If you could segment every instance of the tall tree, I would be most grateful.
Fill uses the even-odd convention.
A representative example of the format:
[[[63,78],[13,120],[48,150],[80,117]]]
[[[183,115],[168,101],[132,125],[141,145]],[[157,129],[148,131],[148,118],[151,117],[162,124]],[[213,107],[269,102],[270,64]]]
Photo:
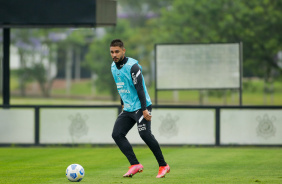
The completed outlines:
[[[274,0],[266,0],[262,1],[252,0],[247,1],[241,0],[236,1],[228,0],[188,0],[174,0],[170,10],[171,11],[163,10],[162,15],[156,22],[155,32],[159,42],[184,42],[188,43],[227,42],[243,42],[244,47],[244,76],[252,76],[254,75],[262,77],[264,73],[270,74],[271,67],[281,71],[278,66],[275,57],[282,48],[282,15],[281,11],[282,7],[282,1]]]
[[[55,30],[38,29],[16,29],[12,31],[12,44],[16,46],[19,54],[20,62],[20,67],[17,71],[21,96],[26,96],[26,83],[32,80],[37,81],[40,87],[43,96],[48,97],[50,96],[51,89],[52,87],[52,83],[56,74],[54,74],[54,69],[56,62],[56,56],[57,48],[55,42],[59,41],[54,39],[49,35]],[[56,30],[57,32],[61,30]]]

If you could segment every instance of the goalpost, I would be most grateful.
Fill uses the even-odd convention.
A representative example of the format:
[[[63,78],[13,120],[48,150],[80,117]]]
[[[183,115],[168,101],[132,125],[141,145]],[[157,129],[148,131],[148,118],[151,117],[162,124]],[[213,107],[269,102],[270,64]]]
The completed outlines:
[[[242,43],[212,43],[210,44],[155,44],[155,104],[158,104],[158,99],[157,92],[163,90],[189,90],[212,89],[239,89],[239,102],[242,106]]]

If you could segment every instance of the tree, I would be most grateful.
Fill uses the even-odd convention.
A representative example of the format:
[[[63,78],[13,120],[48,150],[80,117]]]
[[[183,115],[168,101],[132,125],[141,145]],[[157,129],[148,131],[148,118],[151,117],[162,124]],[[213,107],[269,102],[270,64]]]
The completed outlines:
[[[279,63],[277,58],[278,52],[282,50],[281,45],[282,15],[281,11],[282,5],[282,1],[272,0],[257,1],[255,0],[246,1],[242,0],[235,1],[229,0],[176,0],[171,2],[171,6],[162,7],[160,17],[151,21],[156,43],[205,43],[228,42],[243,42],[243,75],[247,77],[250,76],[257,76],[265,79],[266,84],[273,81],[274,74],[281,73],[282,69],[278,67]],[[265,85],[265,91],[269,91],[268,87]]]
[[[56,62],[56,58],[57,48],[55,43],[59,40],[53,40],[51,35],[54,30],[38,29],[17,29],[12,32],[12,43],[17,47],[20,59],[20,67],[17,71],[19,81],[21,96],[25,96],[25,87],[27,82],[33,80],[38,82],[41,91],[44,97],[49,97],[50,95],[53,81],[56,75],[51,71],[54,66]],[[59,30],[55,30],[56,32],[61,31]]]
[[[273,70],[281,71],[278,66],[276,56],[279,51],[282,50],[282,36],[280,32],[282,29],[282,14],[280,10],[282,9],[282,1],[274,0],[262,0],[264,1],[251,0],[247,1],[243,0],[175,0],[173,1],[167,0],[162,1],[156,0],[132,1],[130,0],[119,0],[120,11],[118,22],[116,27],[106,29],[106,33],[104,37],[92,43],[90,51],[87,55],[87,62],[91,69],[98,75],[99,79],[96,83],[102,89],[108,89],[111,78],[109,69],[100,73],[98,70],[108,68],[111,60],[108,52],[109,42],[115,38],[120,38],[125,41],[127,50],[126,56],[136,57],[144,67],[146,73],[146,68],[150,69],[150,65],[153,60],[153,52],[155,43],[204,43],[227,42],[243,42],[244,63],[243,64],[244,76],[255,76],[264,77],[265,73],[268,79]],[[116,89],[111,89],[113,95]]]
[[[27,58],[33,48],[31,44],[32,44],[30,38],[31,36],[32,38],[33,30],[25,29],[21,30],[17,29],[14,29],[11,35],[12,39],[11,40],[14,45],[18,48],[18,52],[20,60],[20,67],[17,71],[17,75],[19,76],[19,85],[21,97],[26,95],[26,90],[25,92],[27,82],[30,78],[29,74],[27,71],[27,64],[28,60]]]
[[[169,42],[203,43],[216,42],[238,42],[242,41],[244,46],[244,76],[258,76],[263,77],[264,73],[270,74],[270,68],[281,70],[278,66],[275,57],[282,48],[282,34],[280,33],[282,29],[282,12],[281,14],[282,5],[282,1],[272,0],[259,1],[253,0],[247,1],[241,0],[237,1],[227,0],[215,0],[211,1],[207,0],[175,0],[173,3],[170,11],[162,10],[162,16],[154,22],[156,22],[155,33],[158,34],[158,42]]]

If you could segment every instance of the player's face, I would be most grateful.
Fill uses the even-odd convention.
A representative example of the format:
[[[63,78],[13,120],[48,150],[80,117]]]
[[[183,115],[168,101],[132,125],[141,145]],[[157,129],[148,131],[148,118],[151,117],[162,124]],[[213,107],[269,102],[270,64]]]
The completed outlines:
[[[125,48],[122,48],[118,46],[112,46],[114,47],[110,47],[111,58],[112,57],[114,61],[114,62],[118,62],[122,60],[124,58],[125,54]]]

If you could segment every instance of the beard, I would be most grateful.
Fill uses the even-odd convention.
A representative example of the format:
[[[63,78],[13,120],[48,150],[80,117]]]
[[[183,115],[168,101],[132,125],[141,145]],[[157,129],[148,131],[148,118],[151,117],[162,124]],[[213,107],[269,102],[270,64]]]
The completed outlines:
[[[114,62],[118,63],[121,62],[124,58],[124,56],[123,56],[119,58],[115,57],[113,58]]]

